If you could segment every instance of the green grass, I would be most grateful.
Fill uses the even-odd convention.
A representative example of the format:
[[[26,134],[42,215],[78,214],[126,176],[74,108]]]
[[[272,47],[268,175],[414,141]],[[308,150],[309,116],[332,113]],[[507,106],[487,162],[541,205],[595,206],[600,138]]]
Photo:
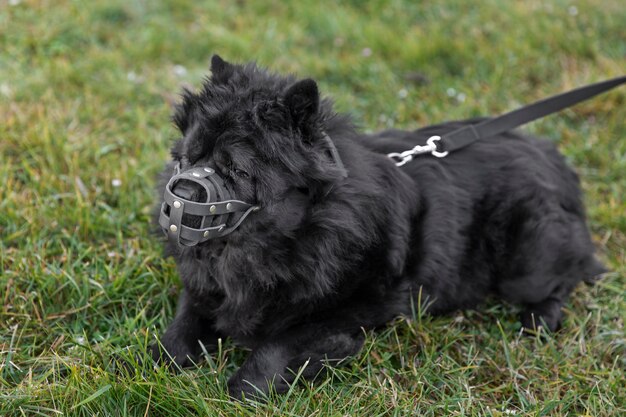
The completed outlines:
[[[295,2],[174,0],[167,2],[128,0],[98,1],[0,1],[0,416],[71,415],[89,416],[160,415],[419,416],[470,415],[503,416],[617,416],[626,414],[626,264],[626,89],[617,90],[526,127],[530,131],[553,139],[582,176],[592,232],[602,257],[614,272],[594,288],[579,286],[567,306],[563,331],[545,340],[519,337],[516,307],[490,301],[478,311],[460,312],[453,316],[399,321],[384,331],[370,334],[361,355],[317,383],[299,382],[288,394],[258,405],[229,402],[224,382],[247,355],[228,341],[198,368],[175,375],[145,366],[114,373],[114,356],[133,360],[171,320],[180,283],[171,260],[161,258],[160,243],[150,233],[149,214],[155,198],[153,177],[167,157],[169,144],[176,133],[167,119],[182,85],[198,86],[208,71],[208,58],[215,52],[232,61],[254,60],[275,70],[317,78],[324,93],[335,98],[338,110],[352,113],[362,129],[373,131],[392,126],[409,129],[446,120],[501,113],[553,93],[622,74],[626,68],[625,8],[622,0],[438,2],[397,1]]]

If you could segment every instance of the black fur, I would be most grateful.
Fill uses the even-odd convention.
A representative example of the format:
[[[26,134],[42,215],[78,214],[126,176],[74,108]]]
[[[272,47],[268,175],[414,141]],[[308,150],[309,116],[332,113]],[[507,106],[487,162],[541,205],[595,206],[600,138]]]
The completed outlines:
[[[542,324],[555,331],[561,323],[561,307],[576,284],[605,271],[593,255],[594,249],[586,225],[578,179],[551,143],[513,132],[486,139],[442,159],[424,155],[398,169],[385,153],[409,149],[434,134],[441,134],[477,120],[446,123],[410,132],[392,130],[369,136],[355,131],[347,117],[334,114],[329,100],[320,100],[316,82],[271,74],[254,65],[232,65],[215,56],[212,60],[212,76],[198,93],[186,91],[173,119],[183,135],[171,152],[185,170],[192,166],[213,166],[224,176],[233,196],[262,207],[229,236],[191,248],[182,249],[168,244],[167,252],[175,257],[184,286],[175,319],[160,340],[170,356],[153,347],[154,359],[186,366],[200,357],[200,341],[210,350],[219,337],[228,337],[253,351],[229,382],[231,396],[268,391],[271,382],[279,393],[286,390],[295,373],[307,360],[304,377],[315,377],[325,360],[339,360],[358,352],[363,342],[363,329],[378,328],[399,315],[409,315],[419,293],[434,315],[475,306],[491,293],[527,307],[521,318],[524,326],[533,329]],[[334,162],[323,139],[324,131],[332,138],[344,163],[347,175]],[[164,171],[162,183],[172,174],[172,162]]]

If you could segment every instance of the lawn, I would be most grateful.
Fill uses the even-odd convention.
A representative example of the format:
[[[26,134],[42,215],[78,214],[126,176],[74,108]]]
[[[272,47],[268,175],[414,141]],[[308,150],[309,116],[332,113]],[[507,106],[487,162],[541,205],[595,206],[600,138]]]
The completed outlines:
[[[581,176],[591,229],[601,257],[612,270],[596,287],[579,286],[566,306],[564,330],[541,339],[519,336],[518,307],[490,301],[476,311],[463,311],[450,316],[400,319],[381,332],[369,333],[363,353],[316,383],[298,382],[289,393],[262,404],[230,402],[224,383],[247,354],[225,339],[218,354],[208,355],[197,369],[174,374],[135,362],[174,316],[179,281],[172,260],[162,258],[159,238],[151,232],[150,213],[156,199],[153,176],[161,169],[176,132],[168,119],[182,85],[197,88],[207,73],[212,52],[232,61],[255,61],[276,71],[316,78],[323,93],[334,98],[337,110],[351,113],[359,126],[367,132],[392,127],[411,129],[446,120],[496,114],[577,86],[626,73],[626,10],[623,0],[543,1],[302,1],[231,0],[199,2],[188,0],[34,1],[0,0],[0,411],[0,416],[190,416],[284,416],[617,416],[626,414],[626,90],[622,88],[527,126],[526,130],[553,139]],[[136,365],[119,370],[116,357]]]

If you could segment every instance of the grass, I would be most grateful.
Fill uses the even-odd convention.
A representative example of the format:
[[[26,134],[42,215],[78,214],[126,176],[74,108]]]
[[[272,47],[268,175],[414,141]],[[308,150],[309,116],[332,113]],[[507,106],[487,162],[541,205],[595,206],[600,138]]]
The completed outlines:
[[[0,0],[0,312],[0,416],[141,416],[145,415],[426,416],[614,416],[626,414],[626,294],[626,91],[622,88],[526,127],[555,141],[581,175],[593,234],[601,255],[613,272],[595,287],[579,286],[567,306],[563,331],[545,339],[519,337],[516,307],[491,301],[477,310],[436,318],[419,315],[412,320],[400,319],[382,332],[369,334],[362,354],[317,383],[300,382],[284,397],[272,397],[267,404],[241,404],[228,401],[224,382],[247,355],[227,341],[198,368],[175,375],[141,365],[115,373],[115,356],[133,361],[171,320],[180,284],[171,260],[161,258],[160,243],[150,234],[149,213],[154,202],[153,177],[167,157],[169,144],[176,133],[167,119],[182,85],[197,86],[208,71],[208,59],[214,51],[231,61],[255,60],[271,69],[317,78],[324,93],[335,98],[338,110],[352,113],[363,129],[372,131],[392,126],[409,129],[446,120],[501,113],[550,94],[622,74],[626,68],[625,9],[622,0],[546,1],[421,2],[393,0],[312,2],[216,1],[211,2],[118,0],[96,2]]]

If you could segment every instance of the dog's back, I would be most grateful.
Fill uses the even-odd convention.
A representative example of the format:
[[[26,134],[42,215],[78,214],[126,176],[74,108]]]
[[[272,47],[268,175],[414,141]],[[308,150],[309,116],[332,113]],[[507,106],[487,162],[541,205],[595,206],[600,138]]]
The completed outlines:
[[[401,167],[414,182],[420,196],[421,213],[414,225],[414,245],[406,275],[430,297],[431,311],[438,312],[473,306],[492,291],[508,301],[522,303],[528,306],[522,323],[536,328],[542,319],[552,330],[558,328],[561,316],[560,307],[575,285],[582,280],[588,280],[606,270],[594,257],[594,248],[587,229],[578,178],[552,143],[512,132],[493,137],[485,138],[462,150],[441,158],[421,156]],[[479,119],[430,126],[413,132],[391,130],[363,137],[366,146],[382,153],[399,152],[424,143],[431,135],[441,135],[469,123],[477,123]]]

